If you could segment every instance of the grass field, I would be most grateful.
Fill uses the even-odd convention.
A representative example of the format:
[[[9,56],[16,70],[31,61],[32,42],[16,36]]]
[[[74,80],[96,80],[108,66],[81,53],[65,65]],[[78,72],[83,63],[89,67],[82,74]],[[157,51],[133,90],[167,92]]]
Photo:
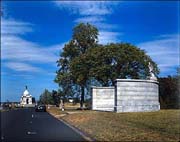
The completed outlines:
[[[180,141],[180,110],[162,110],[157,112],[125,113],[104,112],[92,111],[78,111],[75,113],[69,113],[68,111],[62,112],[68,114],[59,118],[66,121],[72,125],[87,133],[93,138],[94,138],[99,141]],[[63,113],[61,112],[55,108],[49,110],[49,112],[59,114]]]

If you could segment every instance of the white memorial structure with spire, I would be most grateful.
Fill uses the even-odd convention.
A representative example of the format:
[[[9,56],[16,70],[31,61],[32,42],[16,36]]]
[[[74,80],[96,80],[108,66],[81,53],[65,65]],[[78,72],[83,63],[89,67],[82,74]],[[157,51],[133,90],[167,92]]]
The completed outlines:
[[[26,107],[34,106],[33,105],[32,100],[32,97],[29,92],[27,88],[27,85],[26,88],[20,100],[20,102],[21,106]]]

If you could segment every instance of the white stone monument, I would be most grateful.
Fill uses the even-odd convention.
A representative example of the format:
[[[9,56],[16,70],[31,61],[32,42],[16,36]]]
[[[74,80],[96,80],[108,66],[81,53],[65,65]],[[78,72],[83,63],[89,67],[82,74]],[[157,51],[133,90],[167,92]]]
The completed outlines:
[[[32,97],[27,89],[27,85],[26,88],[20,100],[21,107],[22,106],[24,107],[31,106],[33,105],[32,101]]]
[[[130,79],[116,79],[114,87],[92,87],[92,110],[106,111],[125,112],[139,112],[156,111],[160,110],[159,95],[159,89],[158,82],[154,80],[150,80]]]

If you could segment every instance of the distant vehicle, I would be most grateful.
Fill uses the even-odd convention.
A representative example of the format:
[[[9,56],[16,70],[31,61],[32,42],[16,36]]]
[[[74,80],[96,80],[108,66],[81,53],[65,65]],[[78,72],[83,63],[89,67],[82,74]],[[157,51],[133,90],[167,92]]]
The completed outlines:
[[[35,111],[38,112],[46,112],[46,106],[42,104],[38,105],[35,106]]]

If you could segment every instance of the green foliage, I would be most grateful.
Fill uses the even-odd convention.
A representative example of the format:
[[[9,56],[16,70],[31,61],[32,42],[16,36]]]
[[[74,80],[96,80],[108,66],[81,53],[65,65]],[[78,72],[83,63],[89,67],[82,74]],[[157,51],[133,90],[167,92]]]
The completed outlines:
[[[178,84],[178,80],[179,80],[178,76],[167,76],[169,77],[164,77],[157,79],[159,80],[159,84],[160,100],[161,108],[166,108],[170,109],[175,108],[180,108],[180,104],[179,106],[180,100],[180,90]]]
[[[73,31],[73,40],[75,41],[75,45],[78,49],[80,54],[85,53],[87,49],[94,47],[97,44],[98,40],[98,29],[95,27],[87,23],[87,24],[80,23],[80,24],[75,27]]]
[[[114,85],[114,80],[118,78],[123,78],[123,79],[127,78],[138,79],[145,79],[149,74],[148,64],[150,61],[154,68],[154,72],[156,75],[160,72],[159,71],[155,62],[153,62],[151,58],[142,50],[130,44],[126,43],[122,43],[118,44],[111,44],[103,46],[101,45],[95,48],[88,49],[86,53],[79,56],[75,58],[74,59],[70,64],[70,68],[72,73],[75,77],[76,78],[78,83],[81,84],[85,84],[87,80],[91,79],[89,78],[94,78],[98,81],[104,86]]]
[[[39,99],[39,103],[44,104],[49,104],[59,106],[61,98],[62,100],[66,100],[67,99],[66,96],[68,95],[64,94],[64,92],[60,90],[56,91],[57,90],[52,90],[51,92],[46,89],[45,89],[43,93],[41,94]]]
[[[53,98],[51,94],[51,92],[49,92],[46,88],[44,91],[40,96],[39,103],[46,104],[54,104],[54,102]]]

